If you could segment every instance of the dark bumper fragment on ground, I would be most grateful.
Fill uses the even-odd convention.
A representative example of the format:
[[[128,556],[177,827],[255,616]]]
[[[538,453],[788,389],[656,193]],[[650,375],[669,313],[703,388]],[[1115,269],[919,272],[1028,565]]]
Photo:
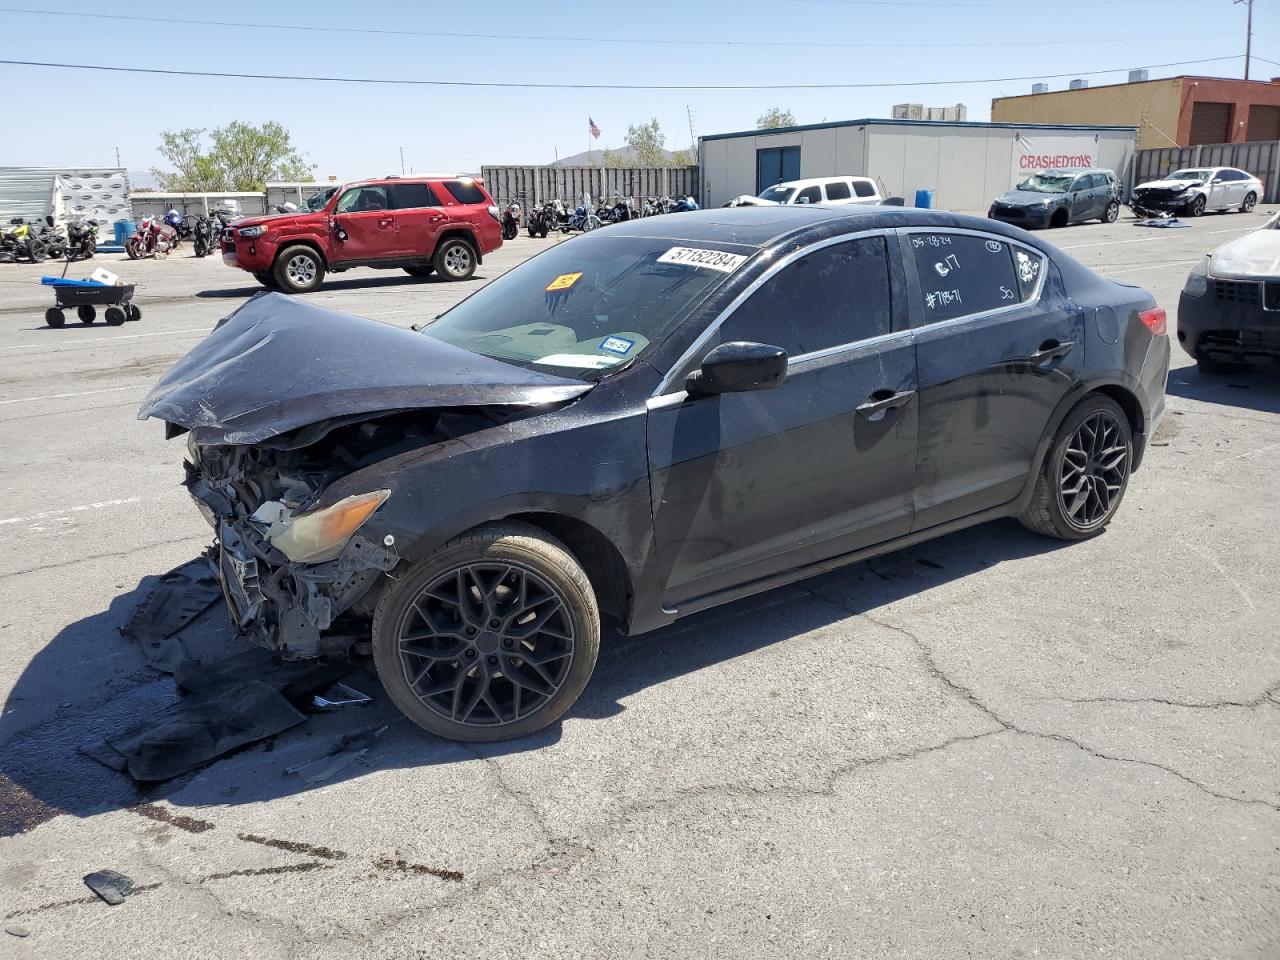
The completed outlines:
[[[131,879],[124,875],[112,870],[102,870],[89,874],[83,878],[85,884],[106,903],[113,906],[122,904],[135,887]]]
[[[149,666],[162,672],[172,673],[188,654],[177,634],[222,597],[215,566],[207,555],[202,555],[161,576],[151,591],[138,605],[121,630],[122,635],[137,643]]]

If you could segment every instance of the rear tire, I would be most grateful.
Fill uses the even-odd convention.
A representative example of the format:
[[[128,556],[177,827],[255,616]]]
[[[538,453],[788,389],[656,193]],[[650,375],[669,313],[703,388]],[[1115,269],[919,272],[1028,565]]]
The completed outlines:
[[[88,324],[92,324],[96,318],[96,309],[91,305],[82,305],[77,308],[77,316],[81,323]]]
[[[111,306],[105,312],[105,319],[107,324],[113,326],[121,326],[126,322],[127,316],[124,310],[116,306]]]
[[[286,293],[299,294],[311,292],[319,288],[324,279],[325,267],[319,255],[312,248],[301,245],[295,245],[286,248],[277,255],[272,272],[272,276],[277,288]]]
[[[1107,206],[1100,221],[1108,224],[1116,222],[1118,218],[1120,206],[1117,201],[1113,200]]]
[[[1030,503],[1019,519],[1028,528],[1049,537],[1073,541],[1088,539],[1102,532],[1114,516],[1126,491],[1133,454],[1132,432],[1126,414],[1114,400],[1102,394],[1091,394],[1080,401],[1066,416],[1057,431],[1037,475]]]
[[[1240,208],[1240,213],[1248,213],[1252,211],[1256,205],[1257,201],[1257,197],[1255,193],[1251,191],[1246,196]]]
[[[127,319],[132,322],[135,322],[140,320],[142,316],[142,312],[139,307],[131,303],[127,305]]]
[[[432,264],[435,271],[442,279],[450,281],[462,281],[473,277],[476,267],[476,253],[469,242],[459,237],[449,237],[439,244],[434,255]]]
[[[46,310],[45,317],[46,324],[52,328],[62,328],[65,324],[65,314],[60,308],[52,307]]]
[[[451,541],[425,559],[399,572],[382,594],[373,616],[373,663],[387,694],[404,715],[429,733],[470,743],[505,740],[528,735],[556,721],[578,698],[596,666],[600,634],[598,605],[586,574],[565,546],[535,526],[513,522],[484,525]]]

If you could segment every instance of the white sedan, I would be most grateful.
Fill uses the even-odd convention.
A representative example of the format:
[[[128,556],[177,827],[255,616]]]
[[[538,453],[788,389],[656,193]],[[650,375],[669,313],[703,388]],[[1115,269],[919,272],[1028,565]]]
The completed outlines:
[[[847,204],[880,204],[883,199],[874,180],[868,177],[854,176],[833,176],[783,182],[767,188],[757,196],[742,195],[728,202],[725,206],[813,204],[840,205]]]
[[[1263,196],[1263,184],[1258,178],[1239,169],[1223,167],[1202,167],[1177,170],[1162,179],[1140,184],[1133,189],[1128,206],[1140,217],[1153,217],[1175,215],[1199,216],[1206,212],[1236,210],[1248,214]]]

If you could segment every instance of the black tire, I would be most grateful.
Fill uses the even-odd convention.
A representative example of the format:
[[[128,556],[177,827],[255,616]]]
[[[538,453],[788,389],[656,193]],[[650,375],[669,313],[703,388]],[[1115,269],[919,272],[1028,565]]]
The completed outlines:
[[[323,281],[325,273],[325,266],[319,254],[313,249],[304,245],[288,246],[277,255],[272,272],[275,287],[285,293],[298,294],[311,292],[319,288]]]
[[[1257,194],[1251,191],[1246,196],[1240,208],[1240,213],[1248,213],[1252,211],[1256,205],[1257,201]]]
[[[56,307],[51,307],[45,311],[45,320],[47,325],[52,328],[62,328],[65,324],[65,315],[63,311]]]
[[[518,233],[518,226],[513,223],[504,223],[502,227],[502,236],[504,241],[514,240]]]
[[[31,243],[28,250],[30,259],[32,263],[42,263],[47,257],[47,252],[43,244],[35,243]]]
[[[425,559],[401,571],[384,592],[375,609],[372,632],[374,666],[389,697],[408,718],[428,732],[461,742],[488,742],[526,736],[554,722],[577,700],[594,670],[599,648],[600,629],[597,603],[588,578],[567,547],[541,530],[521,522],[489,524],[457,537]],[[520,609],[511,603],[517,581],[527,616],[534,616],[534,628],[520,623]],[[470,584],[488,583],[485,593],[473,586],[461,589],[468,570],[477,572]],[[552,598],[533,605],[526,602],[530,589]],[[416,634],[407,644],[427,653],[407,651],[401,644],[406,631]],[[478,627],[468,625],[473,617],[492,618]],[[536,699],[534,709],[521,712],[528,696]],[[552,599],[558,603],[549,615],[532,611],[545,610]],[[483,597],[483,607],[471,601],[473,596]],[[546,657],[535,664],[529,654]]]
[[[411,276],[419,278],[424,278],[428,277],[434,273],[434,267],[430,265],[416,265],[404,267],[405,272]]]
[[[1115,222],[1118,218],[1120,207],[1118,201],[1112,200],[1108,204],[1101,219],[1100,217],[1101,222],[1109,224]]]
[[[461,281],[469,279],[474,275],[477,263],[477,256],[474,248],[467,240],[460,237],[449,237],[442,241],[438,246],[433,257],[432,265],[439,278],[449,281]]]
[[[96,309],[91,305],[82,305],[77,308],[77,316],[81,323],[88,324],[92,324],[96,318]]]
[[[142,312],[139,307],[131,303],[127,305],[127,320],[134,322],[141,320]]]
[[[1049,228],[1062,228],[1067,226],[1069,222],[1069,212],[1064,208],[1059,208],[1051,217],[1049,224]]]
[[[548,235],[549,229],[547,226],[543,226],[539,231],[539,237],[545,239]]]
[[[107,308],[104,315],[107,325],[118,326],[122,325],[126,322],[127,316],[124,310],[117,306],[112,306]]]
[[[1199,195],[1188,208],[1189,215],[1193,217],[1201,217],[1205,212],[1207,202],[1204,195]]]
[[[269,271],[255,271],[252,275],[260,284],[269,289],[276,289],[277,287],[274,275]]]
[[[528,235],[531,238],[536,238],[538,234],[538,229],[532,224],[530,224],[527,229]]]
[[[1123,498],[1128,482],[1133,453],[1132,433],[1126,414],[1114,400],[1102,394],[1090,394],[1080,401],[1066,416],[1056,432],[1036,479],[1031,501],[1019,519],[1029,529],[1050,537],[1074,541],[1088,539],[1102,532],[1113,517]],[[1080,441],[1090,436],[1098,438],[1096,442]],[[1091,426],[1103,424],[1101,430],[1091,430]],[[1109,467],[1115,461],[1119,469]]]

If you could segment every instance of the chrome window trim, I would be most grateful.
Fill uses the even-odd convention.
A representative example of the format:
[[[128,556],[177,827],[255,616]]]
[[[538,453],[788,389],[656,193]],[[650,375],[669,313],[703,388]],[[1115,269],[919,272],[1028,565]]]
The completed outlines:
[[[942,329],[961,324],[989,318],[1039,304],[1046,281],[1049,258],[1042,250],[1002,236],[971,228],[955,227],[905,227],[899,229],[904,237],[917,233],[937,234],[942,233],[971,236],[986,240],[996,240],[1014,248],[1021,249],[1040,258],[1041,264],[1033,294],[1027,299],[1004,306],[931,323],[923,322],[911,328],[916,331]],[[914,256],[910,256],[909,270],[915,271]],[[918,272],[916,282],[919,287]],[[907,253],[912,253],[908,246]],[[1017,282],[1015,265],[1015,282]]]
[[[801,257],[835,244],[851,240],[879,236],[886,238],[886,253],[890,258],[895,254],[887,241],[895,232],[894,227],[868,230],[861,230],[824,239],[796,250],[777,260],[770,266],[720,312],[670,368],[652,394],[650,399],[663,395],[679,372],[740,305],[785,267]],[[833,346],[816,353],[859,345],[876,337]],[[892,271],[890,261],[885,262],[890,268],[890,294],[892,298]],[[682,388],[674,394],[682,398],[684,394]],[[879,337],[903,331],[892,331]],[[808,358],[813,354],[800,355]],[[788,366],[793,361],[789,357]]]

